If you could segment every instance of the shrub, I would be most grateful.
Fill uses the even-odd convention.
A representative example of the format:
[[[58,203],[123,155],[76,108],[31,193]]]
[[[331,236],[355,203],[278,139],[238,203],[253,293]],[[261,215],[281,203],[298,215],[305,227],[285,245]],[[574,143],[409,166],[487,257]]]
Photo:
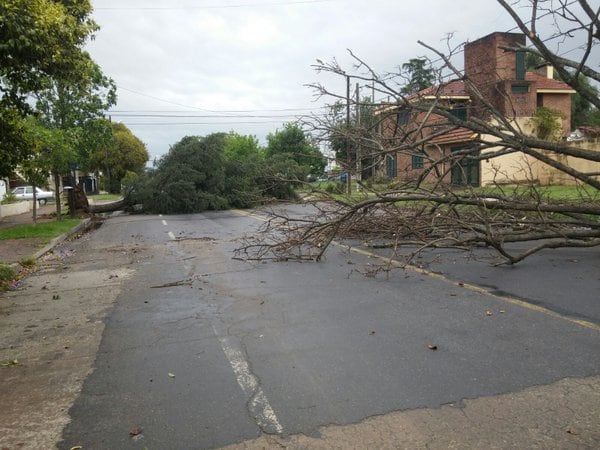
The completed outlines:
[[[9,287],[11,282],[15,279],[17,274],[13,268],[6,264],[0,262],[0,290],[7,290]]]
[[[29,268],[30,268],[36,265],[37,262],[35,258],[31,257],[27,257],[20,260],[19,263],[22,267]]]
[[[533,117],[531,118],[530,123],[536,136],[541,139],[546,140],[556,140],[560,138],[560,134],[562,130],[562,126],[561,119],[563,115],[560,111],[544,107],[537,108]]]
[[[7,192],[9,193],[6,193],[0,204],[8,204],[15,203],[19,202],[19,198],[18,200],[15,195],[11,192]]]
[[[342,194],[345,192],[346,184],[341,182],[335,182],[333,183],[328,183],[325,187],[325,191],[331,194]]]

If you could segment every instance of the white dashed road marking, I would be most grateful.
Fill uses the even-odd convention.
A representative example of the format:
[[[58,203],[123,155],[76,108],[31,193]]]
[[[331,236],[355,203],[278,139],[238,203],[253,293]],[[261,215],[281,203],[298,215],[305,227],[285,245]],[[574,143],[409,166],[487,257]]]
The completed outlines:
[[[242,350],[234,341],[227,337],[221,335],[213,324],[213,328],[220,342],[222,348],[235,374],[238,383],[249,399],[248,404],[249,409],[262,431],[271,434],[281,434],[283,429],[274,411],[262,389],[256,376],[251,372],[249,363],[246,359]]]

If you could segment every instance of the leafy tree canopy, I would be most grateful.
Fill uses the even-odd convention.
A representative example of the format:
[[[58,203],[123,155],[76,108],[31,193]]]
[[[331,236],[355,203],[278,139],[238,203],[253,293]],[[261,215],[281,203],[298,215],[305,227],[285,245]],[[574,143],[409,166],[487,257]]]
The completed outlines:
[[[29,100],[34,95],[51,89],[56,84],[71,88],[85,89],[94,84],[94,78],[99,70],[83,47],[99,26],[90,18],[92,8],[90,0],[3,0],[0,4],[0,131],[0,175],[6,176],[19,164],[32,154],[33,149],[27,135],[27,125],[22,119],[33,111]]]
[[[270,133],[267,137],[268,144],[266,150],[266,156],[270,157],[281,154],[286,154],[306,170],[306,174],[322,174],[327,162],[318,148],[311,143],[306,133],[297,124],[289,123],[284,126],[283,130],[278,130],[274,133]]]
[[[100,147],[95,148],[90,158],[90,168],[96,169],[102,171],[109,179],[110,186],[108,186],[109,191],[118,193],[120,192],[121,180],[129,172],[139,173],[143,171],[149,158],[148,152],[144,143],[138,138],[122,123],[111,123],[112,138],[108,144]],[[100,130],[106,125],[107,121],[102,120],[98,120],[95,124]]]
[[[82,50],[84,44],[99,27],[90,17],[92,9],[90,0],[3,0],[0,5],[0,79],[2,86],[2,102],[11,104],[22,110],[27,110],[26,96],[49,87],[49,80],[61,80],[71,84],[87,83],[86,68],[90,61],[89,55]]]
[[[426,59],[412,58],[406,63],[402,64],[402,70],[408,75],[408,83],[400,90],[403,94],[408,95],[412,94],[432,86],[435,81],[435,74],[433,69],[426,67],[427,61]]]
[[[236,207],[251,207],[274,198],[287,199],[295,197],[293,188],[306,174],[307,168],[302,166],[292,158],[292,154],[287,152],[277,153],[267,156],[254,136],[244,136],[232,133],[215,133],[204,137],[198,136],[187,136],[172,146],[168,153],[158,160],[153,169],[135,181],[128,195],[128,202],[142,204],[144,211],[159,213],[188,213]]]
[[[12,108],[0,108],[0,177],[9,177],[16,166],[31,154],[31,146],[30,137],[27,132],[28,128],[24,120],[16,109]]]
[[[260,158],[264,156],[264,152],[255,136],[250,136],[240,135],[234,132],[230,132],[225,138],[224,155],[226,160],[230,161]]]

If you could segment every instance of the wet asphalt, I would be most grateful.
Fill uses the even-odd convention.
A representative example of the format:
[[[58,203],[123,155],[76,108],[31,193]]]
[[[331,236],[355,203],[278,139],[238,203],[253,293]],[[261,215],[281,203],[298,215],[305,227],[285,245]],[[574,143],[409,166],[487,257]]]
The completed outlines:
[[[150,256],[135,263],[136,272],[105,321],[106,326],[93,373],[86,379],[82,393],[71,410],[72,422],[66,427],[59,448],[68,449],[80,444],[84,449],[127,448],[213,448],[257,437],[262,433],[317,435],[320,425],[354,423],[371,416],[420,407],[461,406],[463,400],[516,391],[570,377],[586,377],[600,373],[600,335],[593,325],[600,326],[600,257],[597,252],[563,250],[537,256],[516,267],[493,267],[485,253],[468,256],[456,253],[426,255],[416,263],[443,276],[433,276],[407,269],[394,270],[385,277],[367,278],[358,272],[375,260],[334,246],[321,263],[239,261],[231,258],[242,234],[254,232],[261,222],[234,212],[215,212],[187,216],[121,216],[108,220],[92,237],[116,244],[134,238],[145,245]],[[536,310],[507,300],[510,296],[544,308]],[[470,283],[484,285],[491,293],[464,286]],[[576,318],[582,318],[593,327],[578,324]]]

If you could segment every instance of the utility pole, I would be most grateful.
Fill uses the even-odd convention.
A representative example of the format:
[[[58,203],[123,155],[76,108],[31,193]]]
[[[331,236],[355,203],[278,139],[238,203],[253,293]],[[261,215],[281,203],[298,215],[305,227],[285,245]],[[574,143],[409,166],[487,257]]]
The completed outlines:
[[[356,176],[357,182],[362,180],[361,165],[361,138],[360,134],[357,137],[358,139],[355,152],[356,166],[357,175]],[[360,87],[358,82],[356,85],[356,114],[357,130],[359,134],[360,132],[361,121],[360,100]],[[360,189],[360,185],[357,185],[357,189]]]
[[[346,153],[347,157],[346,164],[346,172],[347,192],[348,196],[352,194],[351,173],[350,143],[349,135],[350,131],[350,76],[346,74],[346,136]]]
[[[104,187],[106,192],[109,193],[110,191],[110,169],[108,163],[108,145],[105,145],[105,167],[106,171],[105,176],[105,185]],[[110,126],[112,126],[112,118],[109,114],[108,119]]]

